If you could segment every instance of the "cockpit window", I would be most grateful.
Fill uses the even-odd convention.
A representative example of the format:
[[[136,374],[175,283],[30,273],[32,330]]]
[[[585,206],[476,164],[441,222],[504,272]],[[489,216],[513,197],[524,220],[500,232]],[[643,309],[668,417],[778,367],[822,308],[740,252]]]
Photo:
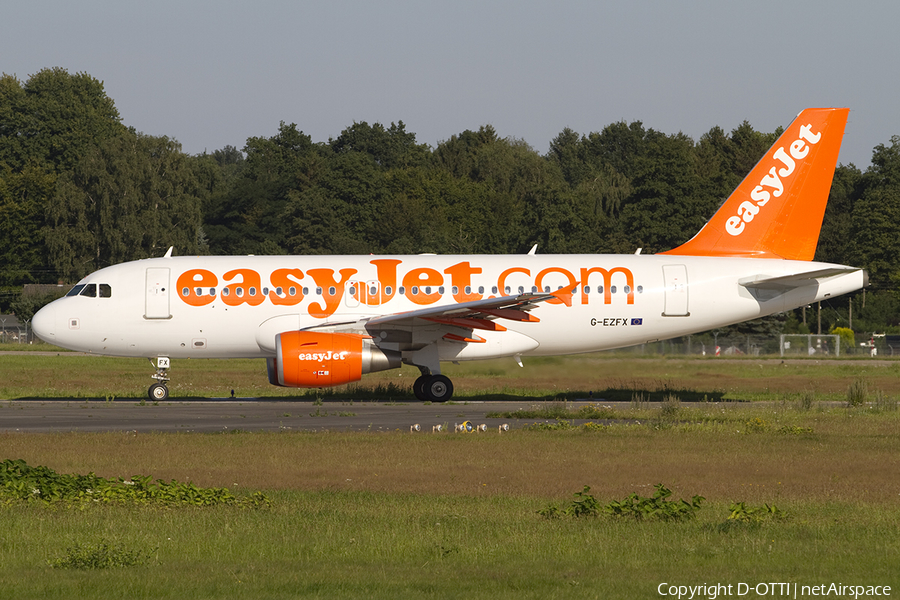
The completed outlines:
[[[67,297],[79,295],[82,290],[85,286],[84,284],[80,284],[75,286],[66,294]]]
[[[112,290],[110,284],[100,284],[90,283],[88,284],[81,284],[77,285],[65,295],[68,296],[76,296],[108,298],[112,298]]]

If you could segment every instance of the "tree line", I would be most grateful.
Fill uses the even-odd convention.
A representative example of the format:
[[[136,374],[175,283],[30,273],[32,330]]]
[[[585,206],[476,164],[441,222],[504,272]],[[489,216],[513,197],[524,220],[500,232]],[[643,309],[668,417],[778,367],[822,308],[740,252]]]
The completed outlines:
[[[73,283],[92,271],[119,262],[162,255],[172,245],[176,254],[315,254],[524,253],[536,243],[541,253],[652,253],[678,246],[697,232],[782,132],[757,132],[747,121],[728,133],[715,126],[696,141],[681,133],[665,134],[637,122],[615,122],[587,135],[564,128],[542,156],[522,140],[500,136],[490,125],[456,134],[432,147],[418,143],[403,123],[354,123],[326,142],[315,142],[293,124],[281,123],[274,136],[249,138],[241,150],[231,146],[197,155],[184,154],[175,139],[141,133],[126,125],[100,81],[89,75],[52,67],[21,81],[11,74],[0,77],[0,312],[14,310],[27,317],[39,300],[24,298],[20,291],[25,283]],[[815,259],[868,268],[873,286],[853,304],[853,329],[879,331],[900,326],[896,285],[900,271],[900,137],[894,136],[889,144],[874,148],[872,164],[864,172],[852,165],[838,165]],[[848,300],[836,298],[823,316],[827,326],[848,326]],[[802,330],[793,314],[779,326]]]

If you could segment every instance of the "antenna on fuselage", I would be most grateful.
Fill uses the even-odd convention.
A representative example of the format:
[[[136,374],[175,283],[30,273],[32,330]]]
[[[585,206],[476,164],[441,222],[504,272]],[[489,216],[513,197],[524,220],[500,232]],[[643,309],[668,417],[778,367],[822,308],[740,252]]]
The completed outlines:
[[[164,258],[170,258],[172,257],[173,247],[174,246],[170,246],[164,256]]]
[[[538,244],[535,244],[528,253],[528,255],[532,256],[536,255],[537,245]]]

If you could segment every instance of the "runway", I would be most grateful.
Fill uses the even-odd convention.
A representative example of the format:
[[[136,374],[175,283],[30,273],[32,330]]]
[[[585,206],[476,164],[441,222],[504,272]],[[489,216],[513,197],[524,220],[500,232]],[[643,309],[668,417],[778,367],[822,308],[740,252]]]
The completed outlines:
[[[487,418],[486,413],[535,408],[534,402],[472,402],[439,404],[383,402],[309,402],[261,400],[251,398],[167,401],[155,404],[149,402],[64,399],[13,400],[0,402],[0,433],[133,431],[140,432],[200,432],[204,433],[238,431],[368,431],[376,432],[407,431],[417,423],[422,431],[431,432],[433,427],[439,425],[452,431],[455,425],[469,421],[473,427],[483,424],[490,430],[496,431],[505,422],[512,428],[525,424],[516,419]]]

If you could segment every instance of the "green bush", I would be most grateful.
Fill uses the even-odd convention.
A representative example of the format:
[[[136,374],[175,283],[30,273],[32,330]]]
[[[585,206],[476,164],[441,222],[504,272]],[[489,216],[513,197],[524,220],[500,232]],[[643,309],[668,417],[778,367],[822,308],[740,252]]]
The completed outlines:
[[[30,467],[24,460],[6,459],[0,463],[0,503],[40,501],[46,504],[62,502],[124,503],[205,506],[228,504],[259,508],[270,506],[268,498],[259,491],[246,499],[239,499],[226,488],[202,488],[190,483],[181,483],[174,480],[167,482],[158,479],[154,482],[151,477],[135,475],[129,481],[121,478],[107,480],[92,473],[85,475],[62,475],[45,466]]]
[[[124,567],[140,565],[146,563],[157,549],[146,551],[132,550],[116,545],[103,542],[95,544],[77,544],[66,549],[66,556],[49,562],[52,568],[86,569],[101,569],[115,567]]]
[[[621,501],[614,501],[602,506],[590,492],[590,486],[584,486],[583,491],[574,493],[574,499],[563,509],[557,504],[552,504],[537,512],[548,518],[596,516],[603,515],[633,518],[640,521],[645,520],[679,521],[693,518],[706,498],[698,495],[693,496],[690,502],[683,500],[678,501],[668,500],[673,492],[660,483],[656,485],[654,494],[650,497],[642,497],[634,492]]]

